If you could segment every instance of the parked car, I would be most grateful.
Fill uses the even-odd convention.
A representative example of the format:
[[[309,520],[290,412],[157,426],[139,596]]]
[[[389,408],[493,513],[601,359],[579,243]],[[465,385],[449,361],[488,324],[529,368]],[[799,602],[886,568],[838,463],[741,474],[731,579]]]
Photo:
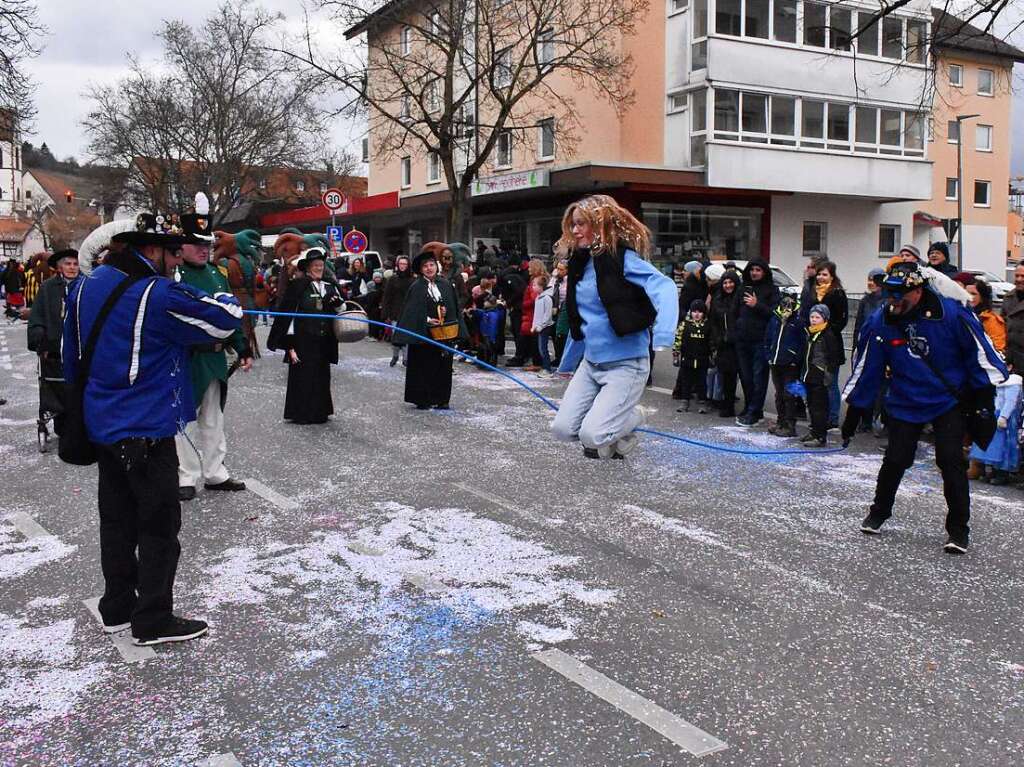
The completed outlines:
[[[1015,289],[1014,285],[1010,283],[990,272],[984,270],[970,269],[966,269],[965,271],[972,275],[985,281],[992,287],[994,302],[1001,302],[1005,294]]]
[[[769,264],[775,286],[779,289],[781,293],[793,295],[799,297],[801,290],[801,285],[783,270],[775,265]],[[737,271],[742,273],[749,261],[741,260],[732,259],[723,261],[715,261],[712,263],[730,264],[734,265]]]

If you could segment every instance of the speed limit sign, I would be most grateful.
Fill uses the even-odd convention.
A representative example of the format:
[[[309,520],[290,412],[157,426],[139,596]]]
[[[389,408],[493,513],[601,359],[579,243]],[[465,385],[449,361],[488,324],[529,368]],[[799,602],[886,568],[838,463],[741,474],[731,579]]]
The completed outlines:
[[[347,203],[347,199],[344,193],[340,190],[336,188],[330,188],[323,193],[321,199],[323,206],[327,208],[332,214],[338,213],[344,209]]]

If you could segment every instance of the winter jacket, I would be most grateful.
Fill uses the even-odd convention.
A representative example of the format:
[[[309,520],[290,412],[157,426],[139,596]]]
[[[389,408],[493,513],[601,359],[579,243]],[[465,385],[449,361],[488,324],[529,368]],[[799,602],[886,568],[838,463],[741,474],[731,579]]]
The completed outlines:
[[[95,349],[94,362],[84,389],[84,413],[88,434],[95,443],[112,444],[129,437],[163,438],[172,436],[196,418],[188,362],[188,346],[227,341],[241,326],[243,311],[235,297],[226,293],[210,296],[187,285],[153,274],[138,280],[120,297],[106,320]],[[66,381],[72,384],[78,375],[79,354],[106,299],[126,277],[124,271],[105,264],[77,283],[76,290],[68,296],[63,331],[63,361]]]
[[[850,405],[865,410],[872,410],[887,369],[891,374],[885,405],[888,413],[895,418],[914,423],[927,423],[957,406],[957,399],[950,390],[979,389],[1000,384],[1008,375],[1006,366],[988,338],[974,312],[952,300],[925,289],[918,307],[907,316],[896,316],[886,310],[873,314],[865,323],[855,358],[854,368],[844,390],[844,397]],[[945,384],[932,369],[938,370],[945,378]]]
[[[382,317],[388,322],[397,321],[401,316],[409,287],[416,278],[409,269],[404,272],[395,272],[385,283],[381,306]]]
[[[884,302],[884,296],[881,290],[871,293],[866,293],[859,302],[855,320],[852,349],[856,350],[860,337],[860,333],[864,323]]]
[[[765,336],[769,319],[780,299],[780,294],[773,282],[772,274],[767,263],[760,259],[754,259],[748,263],[743,272],[743,286],[739,288],[740,296],[737,312],[737,340],[741,341],[762,343]],[[755,283],[750,276],[753,266],[761,266],[766,274],[760,281]],[[743,300],[743,295],[752,291],[757,299],[755,306],[748,306]]]
[[[677,328],[673,351],[679,354],[681,367],[689,367],[695,369],[708,366],[711,355],[711,348],[710,327],[708,321],[704,319],[698,321],[689,316]]]
[[[709,293],[707,281],[702,272],[699,277],[692,274],[687,275],[680,288],[679,299],[679,317],[686,317],[694,300],[704,301],[707,297]]]
[[[1006,362],[1016,371],[1024,373],[1024,295],[1014,289],[1004,295],[1001,314],[1006,321],[1007,343],[1005,352]]]
[[[989,337],[997,351],[1002,354],[1006,348],[1007,342],[1006,324],[1005,320],[990,309],[977,313],[980,321],[986,333]]]
[[[796,311],[787,317],[783,317],[776,308],[769,320],[766,332],[765,341],[769,364],[775,366],[800,365],[802,360],[801,356],[805,341],[805,330],[806,324]]]
[[[528,285],[524,293],[522,301],[522,313],[520,323],[520,335],[533,335],[534,315],[534,307],[538,294],[532,285]]]
[[[720,288],[716,290],[712,298],[709,315],[711,342],[716,364],[720,371],[727,372],[733,372],[739,367],[735,356],[736,324],[738,308],[742,293],[741,286],[737,286],[736,290],[731,294],[724,293]]]
[[[808,384],[830,386],[842,363],[842,346],[836,334],[828,327],[814,332],[807,326],[804,331],[804,342],[802,352],[802,370],[800,380]]]
[[[32,307],[28,323],[28,348],[37,353],[47,353],[59,356],[63,328],[64,308],[67,295],[74,291],[77,284],[84,277],[80,276],[70,283],[66,282],[62,276],[56,275],[43,283]]]
[[[831,332],[836,336],[841,352],[841,364],[846,362],[846,356],[842,336],[842,332],[848,323],[849,311],[849,305],[845,291],[841,288],[834,288],[828,291],[819,302],[816,291],[814,295],[814,302],[824,304],[829,310],[830,314],[828,325]],[[810,307],[801,306],[801,313],[805,320],[809,320]]]
[[[536,334],[553,325],[552,315],[554,298],[554,286],[552,285],[543,291],[537,298],[534,304],[531,333]]]

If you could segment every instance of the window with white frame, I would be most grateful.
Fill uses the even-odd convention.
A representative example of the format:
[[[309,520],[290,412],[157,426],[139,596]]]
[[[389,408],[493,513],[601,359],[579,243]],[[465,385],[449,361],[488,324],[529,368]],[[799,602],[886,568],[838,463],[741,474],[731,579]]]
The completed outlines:
[[[993,127],[990,125],[982,125],[976,125],[976,150],[990,153],[993,149]]]
[[[411,101],[408,95],[404,95],[401,97],[400,108],[400,119],[404,122],[409,122],[411,119]]]
[[[429,152],[427,158],[427,184],[438,183],[440,180],[440,167],[441,167],[439,154],[436,152]]]
[[[690,71],[705,69],[707,65],[708,6],[708,0],[692,0],[693,17],[691,26],[692,34],[690,65]]]
[[[300,179],[295,181],[294,187],[297,192],[305,192],[305,181]]]
[[[974,185],[974,207],[991,207],[991,182],[986,180],[975,180]]]
[[[541,32],[538,36],[537,45],[537,60],[542,69],[549,66],[554,58],[554,50],[555,46],[554,35],[554,31],[549,29]]]
[[[401,158],[400,164],[401,170],[401,185],[402,189],[411,187],[411,157],[408,156]]]
[[[882,57],[899,60],[903,58],[904,54],[903,36],[904,24],[904,19],[893,16],[885,16],[882,21]]]
[[[827,6],[821,3],[811,2],[804,2],[803,31],[803,45],[822,48],[826,47],[827,33]]]
[[[743,29],[744,36],[753,38],[768,39],[770,30],[771,6],[771,0],[744,0]]]
[[[851,47],[851,39],[853,20],[853,11],[848,8],[832,5],[829,9],[829,25],[828,29],[829,39],[829,47],[838,51],[849,51]]]
[[[400,50],[403,56],[411,53],[411,47],[412,31],[409,26],[403,26],[400,32]]]
[[[427,84],[425,100],[428,112],[433,114],[440,110],[440,91],[439,84],[437,79],[433,79]]]
[[[778,145],[796,146],[796,98],[782,95],[770,95],[770,143]]]
[[[682,93],[684,94],[674,94],[669,96],[668,113],[677,113],[685,110],[688,105],[688,94]]]
[[[512,82],[512,52],[511,48],[506,48],[496,53],[493,79],[495,88],[504,88],[510,86]]]
[[[959,180],[955,177],[946,177],[945,182],[945,200],[956,200],[958,197],[958,192]]]
[[[320,182],[318,187],[321,194],[325,193],[329,187],[329,185],[325,182]]]
[[[543,160],[550,160],[554,158],[555,154],[555,124],[553,118],[548,118],[538,122],[538,159]]]
[[[513,162],[513,143],[511,131],[506,130],[500,132],[497,139],[496,152],[496,168],[507,168],[512,166]]]
[[[703,89],[689,93],[690,125],[690,156],[689,163],[690,167],[698,167],[706,165],[707,108],[707,90]]]
[[[955,144],[960,142],[960,123],[956,120],[949,120],[947,123],[947,142]]]
[[[738,36],[742,34],[742,0],[715,0],[715,31],[719,34]]]
[[[775,41],[790,43],[797,43],[797,0],[773,0],[773,11],[772,36]]]
[[[886,257],[890,257],[898,253],[901,243],[901,225],[880,224],[879,229],[879,256]]]
[[[956,64],[950,64],[948,67],[948,72],[949,84],[953,87],[962,88],[963,84],[963,69],[962,65]]]
[[[261,190],[267,190],[267,180],[265,177],[258,180],[258,188]]]
[[[905,58],[908,63],[921,64],[925,63],[927,56],[927,26],[924,21],[909,19],[906,22],[906,33]]]
[[[878,20],[876,19],[859,34],[856,41],[857,51],[858,55],[878,56],[880,52],[880,45],[879,45],[881,30]],[[871,17],[869,13],[864,12],[858,14],[858,26],[866,24]]]
[[[978,83],[977,92],[979,95],[992,96],[994,92],[994,71],[987,69],[978,69]]]
[[[432,35],[438,36],[443,32],[443,27],[440,12],[435,11],[430,16],[430,31]]]
[[[827,255],[827,250],[828,228],[827,222],[803,221],[802,245],[803,255],[807,257],[814,257]]]
[[[669,9],[670,14],[678,13],[686,10],[688,6],[688,0],[670,0]]]
[[[369,141],[368,137],[363,137],[361,144],[361,150],[362,162],[368,163],[370,159],[369,154]]]

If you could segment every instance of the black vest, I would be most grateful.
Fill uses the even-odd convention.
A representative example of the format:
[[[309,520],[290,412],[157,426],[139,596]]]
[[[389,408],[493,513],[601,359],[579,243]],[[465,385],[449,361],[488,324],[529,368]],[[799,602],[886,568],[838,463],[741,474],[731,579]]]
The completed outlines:
[[[584,340],[583,325],[576,301],[576,287],[583,275],[587,261],[592,258],[596,275],[598,294],[615,333],[621,337],[650,328],[655,321],[657,313],[645,290],[641,287],[627,280],[624,275],[625,247],[620,245],[615,254],[605,249],[592,255],[590,249],[575,249],[570,256],[566,302],[571,334],[574,340]]]

